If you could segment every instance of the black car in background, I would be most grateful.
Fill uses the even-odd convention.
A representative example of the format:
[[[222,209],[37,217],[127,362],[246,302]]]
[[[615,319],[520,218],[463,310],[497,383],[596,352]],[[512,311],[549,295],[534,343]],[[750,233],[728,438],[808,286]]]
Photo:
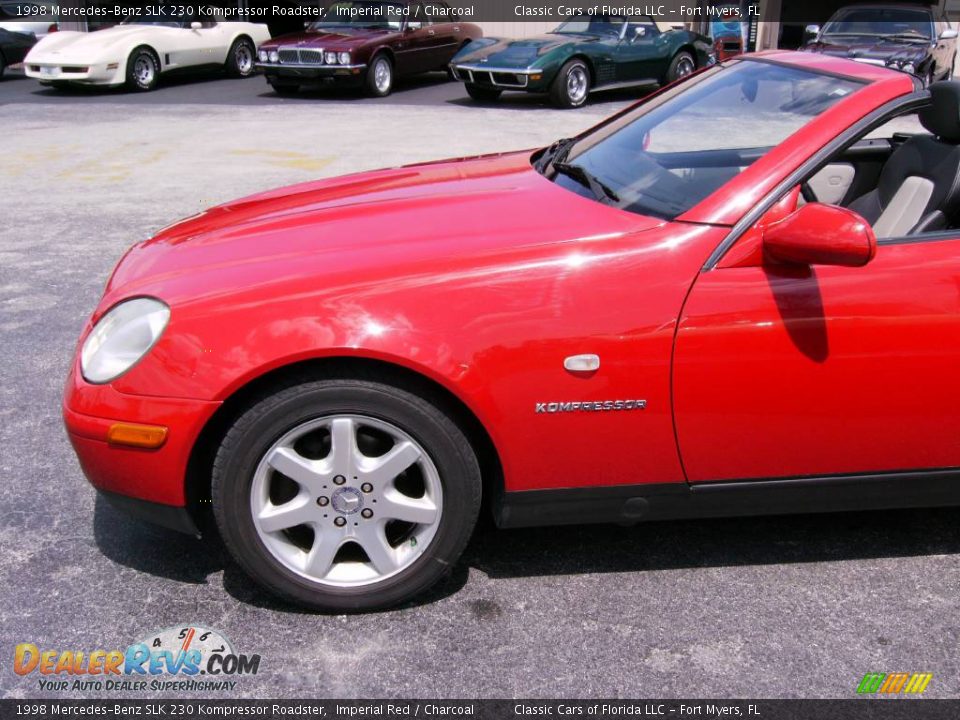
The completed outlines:
[[[0,28],[0,78],[2,78],[7,66],[22,62],[30,48],[37,42],[37,38],[31,34],[13,32]]]
[[[803,50],[843,57],[866,63],[895,68],[919,76],[927,85],[938,80],[951,78],[957,54],[957,30],[935,9],[924,5],[898,4],[854,5],[839,9],[823,27],[812,25],[807,27],[806,34],[811,40],[804,45]]]

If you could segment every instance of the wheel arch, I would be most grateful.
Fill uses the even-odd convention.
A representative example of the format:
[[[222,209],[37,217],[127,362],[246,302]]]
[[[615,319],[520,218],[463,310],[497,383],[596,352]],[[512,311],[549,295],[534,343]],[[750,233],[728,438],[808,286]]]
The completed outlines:
[[[596,87],[597,82],[596,81],[597,76],[596,69],[591,58],[587,54],[578,51],[573,53],[559,65],[560,70],[568,62],[575,60],[583,61],[586,66],[590,76],[590,87],[592,88]]]
[[[248,40],[253,47],[255,55],[258,48],[256,41],[246,31],[241,31],[236,34],[229,43],[227,50],[228,54],[236,43],[242,40]]]
[[[124,76],[126,74],[131,56],[139,50],[144,49],[152,53],[157,63],[159,73],[165,72],[164,57],[152,44],[145,42],[141,42],[132,46],[125,55],[123,61],[123,66]]]
[[[491,435],[478,416],[462,398],[447,386],[423,373],[397,363],[369,357],[340,355],[301,360],[270,369],[235,388],[206,423],[194,443],[187,464],[184,489],[188,509],[201,529],[208,524],[205,511],[210,509],[211,473],[215,456],[228,430],[246,409],[263,398],[293,385],[324,379],[364,379],[382,383],[413,392],[433,403],[447,413],[464,433],[477,456],[483,483],[483,511],[490,515],[499,501],[504,488],[503,471],[499,453]]]
[[[373,50],[369,55],[368,68],[371,66],[376,56],[382,53],[386,55],[390,61],[395,74],[397,68],[395,51],[388,45],[380,45]]]
[[[699,67],[699,59],[697,50],[694,44],[688,42],[684,42],[675,50],[671,56],[671,63],[681,52],[687,52],[693,59],[696,66]]]

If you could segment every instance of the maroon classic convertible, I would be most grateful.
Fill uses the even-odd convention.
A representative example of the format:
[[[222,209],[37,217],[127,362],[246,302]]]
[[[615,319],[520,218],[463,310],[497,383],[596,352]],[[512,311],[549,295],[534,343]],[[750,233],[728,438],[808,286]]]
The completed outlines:
[[[391,91],[396,78],[434,70],[444,70],[451,59],[466,43],[483,36],[479,26],[459,21],[459,13],[444,3],[429,0],[342,0],[329,6],[322,20],[310,24],[305,32],[278,37],[262,45],[258,54],[258,67],[262,69],[270,85],[279,93],[296,92],[302,87],[337,85],[362,87],[372,96],[387,96]]]

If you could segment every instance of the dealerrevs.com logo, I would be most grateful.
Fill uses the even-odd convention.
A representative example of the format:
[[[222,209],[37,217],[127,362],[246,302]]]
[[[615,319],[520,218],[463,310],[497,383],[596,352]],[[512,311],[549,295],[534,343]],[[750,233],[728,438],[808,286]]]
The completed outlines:
[[[13,669],[20,676],[36,676],[40,689],[46,691],[136,692],[141,691],[231,691],[237,686],[237,676],[258,674],[261,659],[259,654],[238,654],[222,633],[195,625],[174,626],[151,634],[122,650],[95,649],[90,651],[43,649],[32,643],[21,643],[15,647]]]
[[[925,692],[933,677],[933,673],[917,673],[898,672],[894,673],[866,673],[855,691],[859,694],[919,694]]]

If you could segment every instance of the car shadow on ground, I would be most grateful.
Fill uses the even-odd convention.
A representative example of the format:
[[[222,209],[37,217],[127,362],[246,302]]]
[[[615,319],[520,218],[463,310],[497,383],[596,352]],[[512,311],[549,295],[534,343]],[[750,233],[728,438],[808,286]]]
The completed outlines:
[[[939,508],[893,511],[659,522],[628,527],[601,525],[498,530],[483,522],[451,575],[426,594],[404,607],[428,605],[458,593],[466,585],[471,567],[493,579],[650,571],[862,560],[960,554],[960,508]],[[310,612],[275,597],[252,582],[232,561],[215,529],[200,540],[131,519],[98,497],[93,524],[96,545],[105,556],[122,566],[179,583],[206,584],[210,575],[223,571],[223,589],[240,602],[281,612]]]
[[[362,87],[345,87],[341,86],[319,87],[282,95],[276,92],[267,84],[257,96],[261,98],[274,98],[292,101],[309,102],[335,101],[340,102],[352,102],[363,101],[386,104],[403,99],[405,95],[416,91],[438,87],[453,83],[445,73],[431,72],[397,80],[391,94],[386,98],[370,97]],[[432,95],[420,99],[422,105],[436,105],[436,100]]]
[[[524,111],[555,109],[546,94],[535,94],[523,92],[504,92],[497,100],[490,102],[480,102],[469,97],[464,89],[461,97],[447,100],[447,104],[465,107],[477,107]],[[638,102],[657,90],[658,86],[652,85],[638,88],[629,88],[592,93],[583,107],[592,107],[600,109],[607,105],[620,104]]]
[[[196,70],[198,71],[182,71],[162,76],[155,89],[147,92],[132,90],[124,86],[112,86],[69,84],[55,87],[42,85],[39,81],[33,80],[38,84],[31,94],[40,97],[102,98],[107,99],[127,96],[159,99],[163,97],[165,91],[172,91],[187,85],[195,85],[227,80],[250,82],[257,82],[257,78],[253,76],[245,78],[233,78],[220,71]]]

